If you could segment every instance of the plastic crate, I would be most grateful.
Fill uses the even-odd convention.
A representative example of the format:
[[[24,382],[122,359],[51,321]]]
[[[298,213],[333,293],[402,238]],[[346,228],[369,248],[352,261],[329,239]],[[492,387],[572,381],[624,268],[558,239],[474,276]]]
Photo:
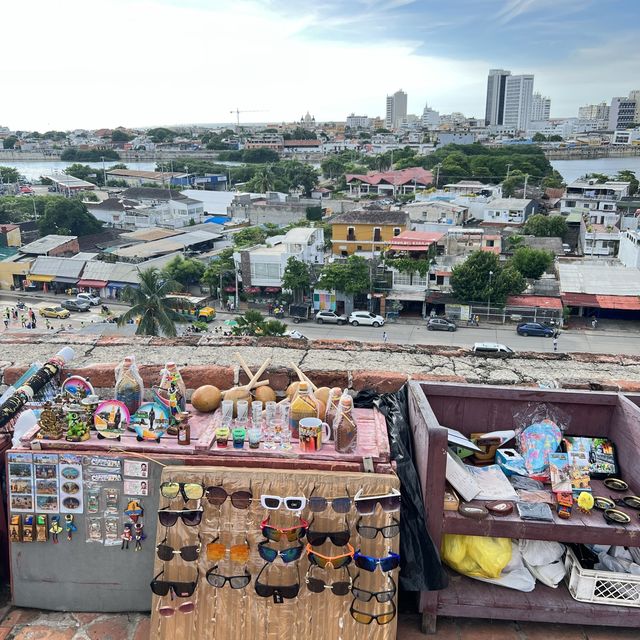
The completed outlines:
[[[584,569],[571,549],[567,548],[565,559],[565,579],[570,595],[576,600],[586,602],[631,607],[640,607],[640,577],[632,574]]]

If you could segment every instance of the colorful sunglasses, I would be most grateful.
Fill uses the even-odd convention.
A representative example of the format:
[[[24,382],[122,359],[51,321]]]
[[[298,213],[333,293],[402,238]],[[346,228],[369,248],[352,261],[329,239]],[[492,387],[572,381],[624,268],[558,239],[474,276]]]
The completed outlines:
[[[223,588],[227,582],[232,589],[243,589],[250,583],[251,577],[249,571],[245,568],[244,575],[227,576],[217,573],[218,565],[214,565],[206,574],[206,581],[212,586],[216,588]]]
[[[343,568],[349,579],[342,581],[338,581],[328,584],[323,580],[312,576],[312,572],[315,567],[311,564],[305,578],[305,582],[308,590],[314,593],[322,593],[327,589],[337,596],[343,596],[347,595],[352,586],[352,580],[347,568]]]
[[[195,483],[186,483],[167,481],[160,484],[160,492],[162,496],[168,499],[175,499],[180,493],[186,503],[189,500],[198,500],[202,498],[204,494],[204,488],[201,484]]]
[[[209,561],[216,562],[223,560],[226,556],[227,550],[227,546],[218,542],[219,536],[206,545],[206,556]],[[250,548],[247,540],[244,544],[232,545],[229,549],[230,561],[238,563],[244,563],[248,562],[250,554]]]
[[[156,575],[150,584],[151,589],[154,594],[160,596],[166,596],[171,590],[176,597],[189,597],[193,595],[197,585],[199,577],[199,569],[196,573],[196,577],[194,581],[176,581],[158,580],[164,573],[164,569],[158,574]]]
[[[394,553],[390,551],[388,556],[379,558],[377,557],[371,557],[360,553],[360,551],[357,551],[354,556],[354,562],[358,567],[370,572],[374,572],[379,565],[382,572],[385,572],[393,570],[399,566],[400,558],[399,554]]]
[[[174,526],[179,518],[182,518],[183,523],[187,526],[195,526],[199,525],[202,519],[203,510],[201,506],[197,509],[187,510],[169,510],[167,506],[158,511],[158,516],[160,524],[166,527],[170,527]]]
[[[298,560],[301,556],[304,546],[302,544],[282,550],[278,550],[267,546],[269,542],[268,540],[261,542],[258,546],[258,550],[261,558],[270,563],[273,563],[279,556],[285,564]]]
[[[288,510],[293,511],[302,511],[305,507],[307,503],[307,500],[305,496],[292,496],[284,497],[272,495],[261,495],[260,500],[262,506],[267,509],[272,510],[276,510],[283,506]]]
[[[206,498],[210,505],[221,506],[229,497],[233,506],[238,509],[248,509],[253,499],[252,492],[250,491],[237,491],[230,494],[221,486],[209,486],[205,491]]]
[[[284,538],[290,542],[302,539],[306,534],[309,524],[305,519],[301,518],[299,524],[293,527],[284,528],[276,527],[269,525],[269,518],[265,518],[261,523],[261,528],[263,536],[269,540],[274,542],[278,542]]]
[[[309,561],[313,564],[322,568],[340,569],[349,565],[352,561],[355,550],[350,544],[347,544],[348,552],[345,554],[340,554],[336,556],[326,556],[314,550],[310,544],[306,544],[306,549]]]
[[[358,533],[362,538],[371,539],[375,539],[379,533],[385,538],[391,538],[397,536],[399,533],[399,522],[394,517],[393,520],[394,524],[382,527],[378,527],[367,525],[361,525],[362,519],[361,517],[357,523],[356,528]]]
[[[376,506],[378,503],[384,512],[391,512],[399,510],[400,506],[401,496],[400,492],[393,488],[389,493],[375,496],[363,496],[363,489],[359,489],[354,499],[356,510],[363,515],[370,515],[375,513]]]
[[[397,591],[397,586],[391,577],[390,580],[392,588],[387,590],[374,592],[368,590],[357,586],[354,584],[352,587],[352,592],[355,598],[363,602],[369,602],[372,598],[376,599],[378,603],[385,603],[393,600]],[[358,574],[355,579],[355,583],[359,579],[360,575]]]
[[[170,546],[165,544],[167,538],[165,537],[163,541],[157,545],[157,555],[160,560],[167,561],[173,560],[174,556],[178,555],[185,561],[191,562],[197,560],[201,550],[201,544],[182,547],[177,550]]]
[[[355,609],[355,599],[350,606],[350,614],[357,623],[368,625],[374,620],[376,621],[378,625],[385,625],[391,622],[395,618],[396,612],[395,604],[391,602],[392,606],[392,610],[389,612],[375,615],[359,611]]]
[[[165,617],[170,617],[174,615],[178,612],[184,614],[188,614],[192,613],[195,609],[195,603],[191,601],[186,601],[188,602],[183,603],[176,607],[165,605],[158,604],[157,610],[160,616]]]
[[[255,590],[257,595],[264,598],[268,598],[273,596],[285,599],[292,599],[297,597],[300,587],[300,577],[298,564],[295,565],[298,572],[298,582],[291,585],[268,585],[260,582],[260,577],[266,568],[273,566],[272,564],[267,562],[262,568],[255,580]]]
[[[307,534],[307,540],[310,545],[315,546],[320,546],[325,543],[328,538],[336,546],[344,546],[350,541],[350,530],[347,522],[346,530],[335,532],[331,532],[311,531],[311,524]]]

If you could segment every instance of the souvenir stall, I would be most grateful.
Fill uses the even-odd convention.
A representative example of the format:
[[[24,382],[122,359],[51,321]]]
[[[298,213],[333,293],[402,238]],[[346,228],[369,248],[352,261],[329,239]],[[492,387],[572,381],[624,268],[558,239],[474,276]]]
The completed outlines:
[[[281,399],[262,378],[269,360],[254,373],[242,362],[248,382],[224,391],[208,386],[197,389],[187,404],[187,391],[178,369],[172,362],[158,369],[158,380],[146,391],[133,357],[125,359],[117,371],[113,390],[100,396],[85,377],[60,375],[66,359],[59,355],[20,383],[9,400],[0,407],[0,422],[15,427],[14,446],[6,453],[12,595],[15,605],[59,610],[110,611],[153,610],[154,637],[201,637],[212,618],[250,630],[251,637],[269,637],[294,627],[315,637],[313,620],[327,619],[330,605],[336,629],[321,628],[332,637],[355,637],[360,626],[375,630],[373,638],[394,637],[399,563],[400,499],[383,416],[373,409],[354,409],[352,397],[341,389],[318,389],[302,372]]]
[[[640,628],[640,605],[640,408],[620,393],[557,391],[440,383],[409,383],[410,420],[430,536],[440,548],[443,562],[449,566],[449,587],[438,592],[423,592],[421,600],[424,631],[434,631],[437,616],[480,617]]]

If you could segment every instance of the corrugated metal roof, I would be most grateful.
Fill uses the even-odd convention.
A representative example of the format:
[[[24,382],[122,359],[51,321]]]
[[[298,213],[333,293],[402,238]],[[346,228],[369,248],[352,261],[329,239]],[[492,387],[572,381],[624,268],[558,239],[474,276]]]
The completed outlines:
[[[31,273],[39,275],[45,275],[57,277],[74,278],[79,278],[85,263],[83,260],[77,260],[70,258],[39,256],[35,261],[30,270]]]
[[[509,296],[506,301],[506,306],[531,307],[545,308],[552,309],[563,309],[562,301],[560,298],[541,296],[524,295],[522,296]]]
[[[221,236],[201,231],[194,231],[142,244],[138,244],[128,247],[116,249],[112,253],[121,257],[152,257],[180,250],[190,246],[205,242],[209,242]]]
[[[38,254],[43,255],[56,248],[73,240],[77,240],[77,236],[67,236],[51,234],[21,247],[20,252],[28,254]]]
[[[86,264],[81,277],[86,280],[94,280],[107,281],[111,279],[111,275],[115,264],[102,261],[88,261]]]
[[[557,264],[560,283],[560,292],[581,293],[598,295],[633,296],[640,295],[640,270],[626,267],[617,262],[601,260],[582,260],[578,262],[569,262],[561,261]]]
[[[577,307],[586,307],[606,309],[631,310],[640,310],[640,296],[617,296],[571,293],[563,293],[562,298],[565,305]]]

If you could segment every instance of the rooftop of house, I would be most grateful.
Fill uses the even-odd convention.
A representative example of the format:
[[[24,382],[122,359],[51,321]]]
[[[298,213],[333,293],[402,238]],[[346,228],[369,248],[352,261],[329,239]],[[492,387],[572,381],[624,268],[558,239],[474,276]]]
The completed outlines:
[[[330,224],[351,224],[374,225],[385,225],[406,226],[409,222],[409,215],[405,212],[395,212],[383,210],[355,210],[343,213],[335,216],[330,219]]]
[[[531,199],[509,198],[496,198],[486,203],[486,209],[523,209],[529,205],[532,201]]]
[[[129,199],[114,197],[110,197],[99,203],[87,203],[87,207],[90,211],[93,210],[120,211],[127,211],[139,205],[137,201]]]
[[[640,279],[638,269],[626,267],[616,260],[591,260],[563,261],[558,262],[558,273],[560,281],[560,289],[562,293],[570,292],[599,295],[628,296],[640,296]]]
[[[282,241],[289,244],[304,244],[308,243],[310,239],[318,230],[316,227],[296,227],[289,230],[285,235]]]
[[[13,230],[21,228],[17,225],[13,224],[3,224],[1,225],[0,226],[0,233],[6,234]]]
[[[53,250],[63,245],[78,239],[78,236],[50,234],[21,247],[20,251],[25,254],[44,255]]]
[[[321,145],[323,141],[316,139],[302,139],[298,140],[284,140],[283,143],[284,147],[316,147]]]
[[[42,256],[39,256],[33,264],[30,270],[32,274],[72,278],[79,278],[85,264],[85,260],[79,260],[71,258]]]
[[[394,237],[390,244],[390,249],[396,251],[424,251],[428,250],[430,246],[441,240],[445,234],[441,232],[429,232],[403,231],[398,236]]]
[[[131,246],[118,248],[111,252],[117,256],[124,258],[150,258],[185,249],[185,248],[207,242],[211,242],[220,236],[202,231],[195,231],[179,234],[174,236],[145,243],[138,243]]]
[[[184,232],[181,230],[168,229],[157,227],[153,227],[155,228],[141,229],[128,233],[122,233],[120,236],[124,242],[133,241],[148,242],[158,240],[177,235],[179,235]]]
[[[155,181],[160,180],[169,180],[172,178],[184,177],[189,175],[183,172],[170,172],[148,171],[124,169],[113,169],[106,172],[108,176],[122,177],[145,178]]]
[[[148,187],[130,187],[120,194],[122,198],[132,200],[183,200],[188,199],[180,191],[162,188]]]
[[[426,170],[421,167],[413,167],[405,169],[383,172],[370,172],[365,175],[359,174],[347,174],[345,177],[347,183],[356,180],[372,185],[376,185],[383,183],[400,186],[413,182],[426,186],[433,183],[433,175],[431,171]]]

